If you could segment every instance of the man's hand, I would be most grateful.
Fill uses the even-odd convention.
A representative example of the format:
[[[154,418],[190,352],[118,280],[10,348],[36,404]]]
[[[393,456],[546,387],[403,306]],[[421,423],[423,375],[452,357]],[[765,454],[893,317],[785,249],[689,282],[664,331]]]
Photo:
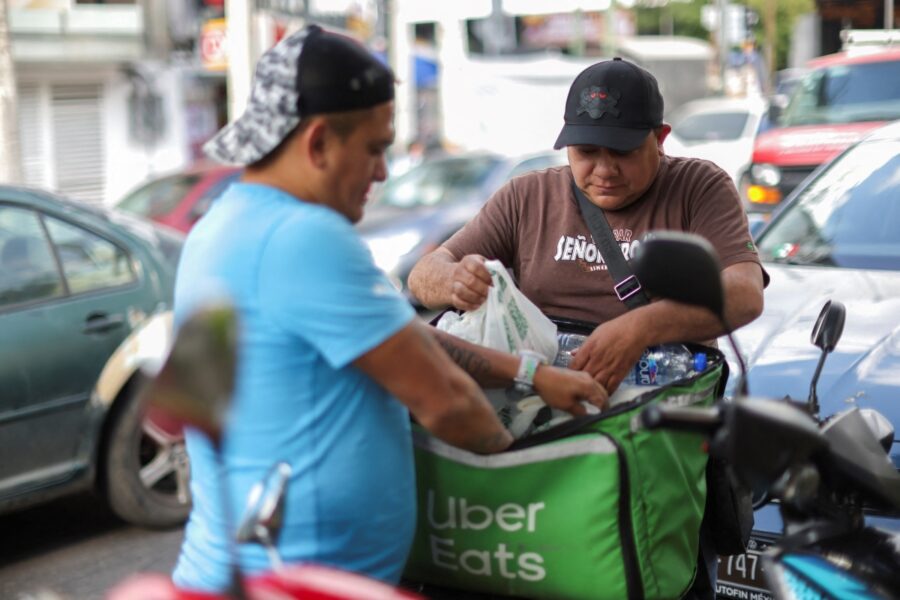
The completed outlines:
[[[416,318],[412,322],[380,344],[353,361],[353,365],[368,375],[406,406],[419,423],[433,434],[448,443],[473,452],[485,454],[499,452],[507,448],[513,441],[512,435],[502,425],[482,390],[475,381],[453,362],[437,343],[433,328]],[[507,354],[511,362],[515,362],[515,358]]]
[[[724,333],[721,322],[707,309],[667,300],[659,300],[647,305],[634,309],[597,327],[582,347],[574,355],[569,367],[588,372],[612,394],[647,347],[669,342],[693,341],[702,343]],[[763,272],[756,262],[741,262],[725,268],[722,273],[727,320],[734,329],[756,319],[763,309]]]
[[[574,353],[570,365],[571,369],[585,371],[605,388],[610,393],[614,392],[630,370],[640,358],[648,343],[640,334],[641,328],[629,325],[628,315],[623,315],[597,327],[581,347]]]
[[[606,407],[608,400],[608,395],[605,389],[587,373],[564,368],[542,365],[537,369],[534,379],[535,391],[539,394],[546,404],[554,408],[566,411],[575,416],[584,416],[588,411],[582,402],[586,401],[602,410]]]
[[[484,264],[486,258],[478,254],[465,255],[453,268],[450,276],[451,296],[451,304],[460,310],[469,311],[477,309],[486,301],[489,289],[492,283],[492,279],[490,273]]]

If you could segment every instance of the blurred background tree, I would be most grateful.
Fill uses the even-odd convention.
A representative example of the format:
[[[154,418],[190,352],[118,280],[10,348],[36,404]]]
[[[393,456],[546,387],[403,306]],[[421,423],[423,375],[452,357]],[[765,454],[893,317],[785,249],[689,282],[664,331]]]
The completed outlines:
[[[759,48],[767,48],[765,28],[768,13],[774,13],[775,26],[774,37],[774,67],[776,71],[787,67],[791,42],[791,38],[798,16],[815,11],[815,0],[747,0],[747,5],[758,13],[761,21],[754,31]]]
[[[710,34],[701,23],[701,12],[702,6],[707,4],[707,0],[675,1],[677,2],[655,0],[647,2],[637,2],[635,9],[638,35],[675,35],[693,37],[703,39],[709,39]]]
[[[701,14],[703,6],[716,4],[715,0],[693,0],[688,2],[680,1],[647,0],[636,4],[635,9],[637,28],[637,33],[641,35],[653,35],[657,34],[686,36],[709,40],[711,34],[701,23]],[[791,37],[797,17],[815,10],[815,0],[746,0],[744,4],[759,14],[759,20],[753,27],[752,32],[760,48],[769,48],[766,32],[766,23],[774,20],[774,70],[787,68]]]

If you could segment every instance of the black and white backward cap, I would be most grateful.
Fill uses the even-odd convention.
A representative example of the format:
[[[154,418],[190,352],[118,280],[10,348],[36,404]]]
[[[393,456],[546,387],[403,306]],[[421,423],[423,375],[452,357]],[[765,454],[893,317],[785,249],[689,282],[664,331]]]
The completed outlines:
[[[276,148],[294,129],[301,119],[317,114],[342,112],[373,107],[394,99],[394,76],[392,70],[360,44],[348,37],[327,31],[316,25],[309,26],[285,38],[261,56],[257,64],[250,97],[246,110],[238,119],[223,128],[202,148],[209,157],[221,163],[243,165],[251,164],[263,158]]]

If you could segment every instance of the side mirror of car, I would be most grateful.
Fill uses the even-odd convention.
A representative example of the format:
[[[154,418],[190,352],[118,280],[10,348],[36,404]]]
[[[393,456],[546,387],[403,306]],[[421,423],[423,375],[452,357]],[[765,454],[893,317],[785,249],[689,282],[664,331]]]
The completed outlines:
[[[768,221],[767,218],[754,212],[752,215],[748,215],[748,222],[750,235],[755,241],[759,234],[765,227]]]
[[[787,100],[783,98],[773,98],[768,107],[767,116],[771,127],[777,127],[783,110],[783,104],[786,106]]]
[[[213,200],[211,197],[207,196],[198,200],[191,208],[189,212],[189,219],[191,223],[193,223],[200,219],[210,208]]]

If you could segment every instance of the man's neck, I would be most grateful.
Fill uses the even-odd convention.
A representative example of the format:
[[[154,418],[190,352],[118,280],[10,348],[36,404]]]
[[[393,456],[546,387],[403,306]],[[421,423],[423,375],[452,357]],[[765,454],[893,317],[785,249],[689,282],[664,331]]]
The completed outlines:
[[[241,178],[242,182],[269,186],[284,192],[301,201],[317,204],[322,204],[319,200],[320,196],[315,190],[313,183],[313,178],[287,177],[282,176],[277,169],[266,168],[262,169],[255,169],[248,167],[244,172]]]

